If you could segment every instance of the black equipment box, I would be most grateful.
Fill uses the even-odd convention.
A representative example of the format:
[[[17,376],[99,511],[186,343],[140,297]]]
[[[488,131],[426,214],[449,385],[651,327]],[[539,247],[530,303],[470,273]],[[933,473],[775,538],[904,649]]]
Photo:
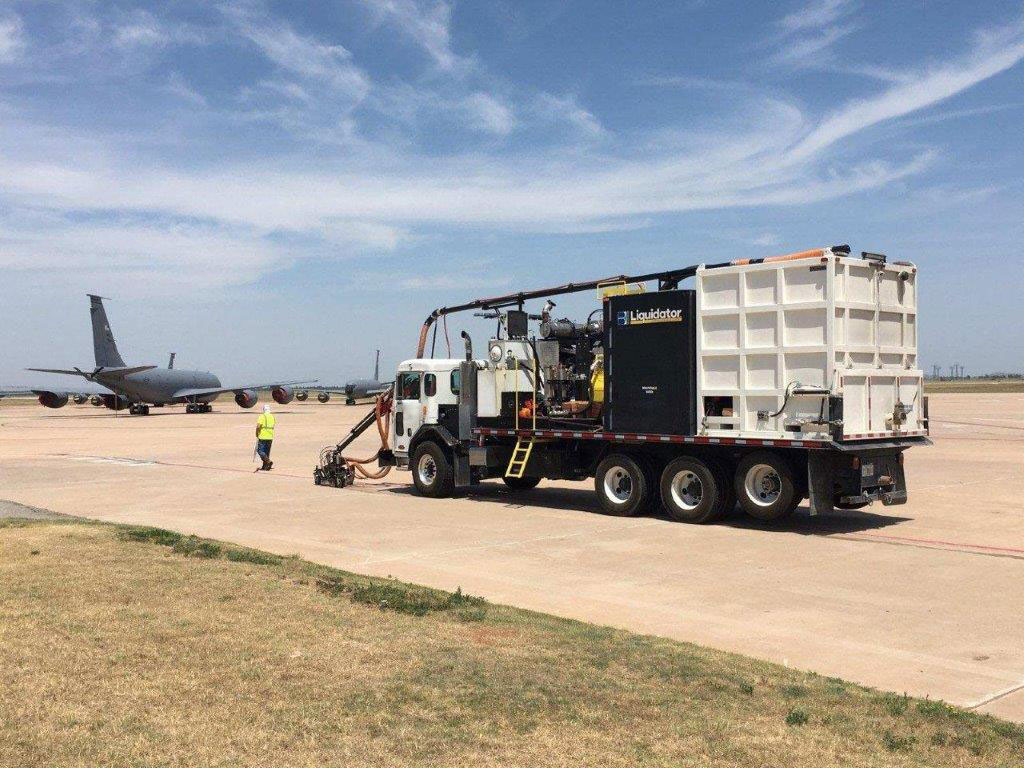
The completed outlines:
[[[604,346],[605,386],[604,429],[617,432],[694,435],[696,431],[695,294],[694,290],[669,290],[609,297],[604,303]]]

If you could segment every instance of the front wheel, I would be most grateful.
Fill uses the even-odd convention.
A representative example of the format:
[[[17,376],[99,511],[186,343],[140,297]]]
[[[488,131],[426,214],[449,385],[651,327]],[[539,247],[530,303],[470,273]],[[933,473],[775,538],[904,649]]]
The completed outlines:
[[[635,516],[643,510],[648,500],[649,492],[646,475],[643,468],[631,457],[621,454],[614,454],[604,459],[598,466],[595,475],[595,487],[601,507],[608,514],[619,516]]]
[[[781,456],[771,451],[760,451],[745,456],[739,463],[736,469],[734,487],[741,507],[745,513],[756,519],[767,522],[782,519],[793,512],[800,500],[800,495],[796,489],[794,473],[788,462]]]
[[[717,517],[721,511],[722,495],[719,489],[718,479],[710,467],[701,461],[691,457],[681,457],[669,462],[662,474],[660,486],[662,500],[670,516],[675,520],[694,523],[706,523]]]
[[[411,463],[414,485],[418,493],[424,496],[435,498],[441,498],[450,496],[454,488],[454,475],[452,465],[445,452],[438,444],[428,440],[420,444],[414,451]]]

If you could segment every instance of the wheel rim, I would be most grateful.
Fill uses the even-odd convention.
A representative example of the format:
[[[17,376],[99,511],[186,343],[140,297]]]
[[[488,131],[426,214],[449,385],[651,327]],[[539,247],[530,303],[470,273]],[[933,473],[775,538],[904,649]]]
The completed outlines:
[[[627,503],[633,496],[634,488],[631,476],[624,467],[616,466],[611,468],[605,473],[603,482],[605,494],[609,501],[615,504],[620,505]]]
[[[671,496],[675,505],[684,510],[693,511],[699,506],[703,498],[704,490],[702,481],[693,471],[685,470],[675,474],[671,483]]]
[[[769,507],[778,501],[782,492],[782,486],[781,479],[778,473],[772,466],[765,464],[758,464],[751,467],[746,474],[744,484],[746,493],[749,500],[760,507]]]
[[[427,485],[432,485],[437,475],[437,467],[434,458],[429,454],[424,454],[420,459],[417,466],[417,473],[422,484]]]

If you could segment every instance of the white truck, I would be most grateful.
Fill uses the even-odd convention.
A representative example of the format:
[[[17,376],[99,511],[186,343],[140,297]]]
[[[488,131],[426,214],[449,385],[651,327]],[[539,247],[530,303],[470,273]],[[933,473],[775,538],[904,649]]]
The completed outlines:
[[[764,259],[748,259],[636,276],[624,276],[502,296],[434,310],[423,326],[417,356],[398,365],[394,389],[344,442],[324,452],[314,477],[319,484],[343,486],[352,480],[352,466],[342,452],[372,421],[391,415],[384,446],[375,458],[379,466],[410,470],[418,493],[441,498],[487,478],[501,478],[513,491],[533,488],[543,478],[578,480],[592,478],[601,506],[609,514],[632,515],[661,506],[675,519],[703,524],[739,505],[746,514],[766,522],[783,518],[807,498],[811,513],[863,507],[877,500],[886,505],[906,503],[903,450],[928,441],[927,406],[917,355],[917,268],[873,253],[851,258],[848,246],[834,246]],[[465,359],[425,357],[427,336],[440,316],[471,309],[499,319],[499,331],[487,344],[486,354],[476,359],[467,334]],[[554,318],[550,299],[538,315],[526,312],[526,302],[594,288],[601,304],[584,322]],[[695,287],[681,290],[679,282],[693,278]]]

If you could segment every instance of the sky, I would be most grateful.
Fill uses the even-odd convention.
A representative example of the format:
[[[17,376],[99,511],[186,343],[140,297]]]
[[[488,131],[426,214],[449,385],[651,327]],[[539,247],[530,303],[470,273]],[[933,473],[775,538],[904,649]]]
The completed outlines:
[[[920,265],[922,368],[961,362],[969,373],[1023,369],[1024,221],[1024,5],[1019,2],[800,0],[760,3],[717,0],[602,2],[598,0],[324,0],[320,2],[65,2],[0,0],[0,385],[60,383],[21,369],[93,364],[86,292],[107,295],[111,324],[128,363],[162,362],[175,350],[179,366],[214,370],[227,382],[309,377],[334,382],[371,373],[374,348],[380,347],[385,369],[414,354],[419,325],[433,307],[518,289],[843,243]],[[579,318],[597,304],[590,294],[561,302],[558,311]],[[481,345],[491,327],[453,318],[450,337],[466,326]]]

